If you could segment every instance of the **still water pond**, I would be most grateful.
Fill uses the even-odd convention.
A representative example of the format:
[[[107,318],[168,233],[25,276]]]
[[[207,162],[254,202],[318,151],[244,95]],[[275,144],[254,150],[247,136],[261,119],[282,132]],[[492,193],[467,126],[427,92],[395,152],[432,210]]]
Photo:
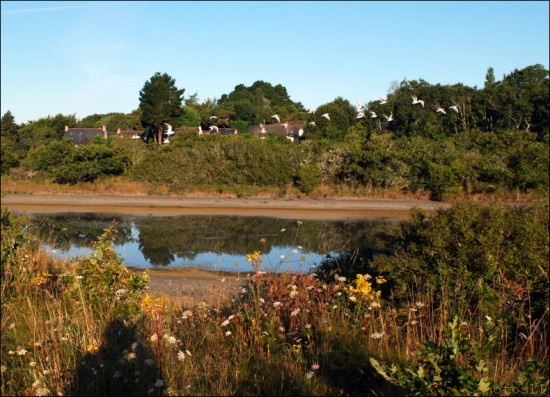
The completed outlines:
[[[319,264],[328,256],[334,256],[363,244],[376,232],[383,230],[396,221],[386,218],[376,218],[357,220],[326,221],[277,219],[268,217],[210,216],[184,216],[162,217],[96,213],[61,213],[30,215],[32,227],[37,230],[40,244],[55,257],[68,259],[78,256],[88,256],[93,250],[93,243],[112,222],[116,221],[118,233],[113,245],[119,256],[124,259],[125,266],[138,268],[165,267],[195,267],[210,270],[238,271],[247,272],[253,270],[245,255],[258,251],[262,253],[263,262],[260,270],[275,271],[308,272]]]

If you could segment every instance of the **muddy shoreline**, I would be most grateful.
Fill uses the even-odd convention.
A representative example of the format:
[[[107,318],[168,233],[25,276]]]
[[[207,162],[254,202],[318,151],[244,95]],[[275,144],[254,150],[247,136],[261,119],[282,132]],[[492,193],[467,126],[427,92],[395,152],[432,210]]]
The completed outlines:
[[[144,215],[166,216],[185,215],[220,215],[265,216],[290,219],[341,219],[375,217],[389,217],[401,219],[408,218],[411,208],[418,208],[431,213],[439,208],[448,208],[452,204],[422,200],[370,199],[306,199],[260,198],[197,197],[163,196],[114,196],[86,194],[72,195],[32,194],[6,194],[2,199],[2,205],[11,210],[33,213],[92,212],[126,213]]]

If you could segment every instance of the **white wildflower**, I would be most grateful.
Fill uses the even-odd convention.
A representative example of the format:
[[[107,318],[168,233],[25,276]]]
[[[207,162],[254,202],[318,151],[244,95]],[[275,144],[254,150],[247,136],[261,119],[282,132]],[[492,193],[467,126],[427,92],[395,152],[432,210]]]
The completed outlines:
[[[189,356],[192,356],[191,352],[188,350],[186,350],[186,354]]]
[[[226,331],[225,334],[225,336],[230,336],[232,334],[231,331]]]
[[[294,290],[292,290],[289,295],[290,295],[291,298],[295,298],[298,294],[298,291]]]
[[[276,301],[278,302],[274,302],[273,304],[273,308],[274,306],[275,308],[281,305],[283,303]]]
[[[18,352],[17,350],[17,354],[21,356],[24,356],[27,352],[28,351],[23,348],[21,348]]]
[[[383,335],[383,333],[381,333],[375,332],[370,335],[370,337],[374,339],[378,339],[382,337]]]
[[[157,388],[159,388],[163,386],[164,385],[164,381],[160,379],[156,379],[156,381],[154,385]]]
[[[222,322],[221,325],[222,327],[226,326],[230,323],[229,320],[226,320]]]
[[[136,354],[132,352],[133,353],[129,353],[128,352],[127,357],[128,360],[132,360],[136,358]]]
[[[314,373],[313,371],[308,371],[306,374],[306,378],[309,379],[313,377]]]
[[[131,348],[132,350],[136,350],[138,346],[138,342],[134,342],[133,344],[132,342]]]
[[[36,362],[35,361],[31,361],[29,364],[29,366],[33,367],[36,366]]]
[[[151,342],[156,342],[158,340],[158,336],[155,332],[150,338]]]
[[[11,323],[9,326],[9,329],[14,329],[15,327],[15,323]]]
[[[300,308],[298,308],[296,309],[291,312],[291,316],[294,316],[298,315],[299,311],[300,313]]]
[[[182,350],[178,351],[177,356],[178,360],[181,362],[183,362],[185,358],[185,354]]]
[[[174,336],[170,336],[168,339],[168,342],[171,344],[175,344],[177,341],[175,337]]]

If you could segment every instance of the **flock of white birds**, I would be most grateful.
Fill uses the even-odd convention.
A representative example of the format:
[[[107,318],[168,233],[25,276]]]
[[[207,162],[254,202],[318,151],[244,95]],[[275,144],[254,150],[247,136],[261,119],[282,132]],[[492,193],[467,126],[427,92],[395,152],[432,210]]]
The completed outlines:
[[[366,109],[362,103],[358,100],[357,113],[357,119],[361,119],[366,117],[365,112]],[[419,105],[425,108],[425,102],[417,97],[415,94],[411,96],[412,101],[412,105]],[[437,103],[434,110],[438,113],[445,114],[446,116],[447,112]],[[390,115],[382,114],[388,123],[394,120],[392,111]],[[459,113],[458,105],[453,105],[448,108],[454,112]],[[375,119],[378,118],[378,114],[373,111],[369,111],[371,119]],[[379,97],[379,103],[382,105],[387,103],[387,99],[383,97]]]
[[[170,137],[175,134],[175,132],[170,124],[166,123],[162,123],[168,128],[164,133],[166,136],[163,141],[164,145],[170,143]],[[365,113],[366,109],[362,103],[358,100],[357,113],[357,119],[362,119],[366,117]],[[420,105],[424,108],[426,103],[415,95],[412,95],[412,105]],[[447,114],[446,110],[436,103],[436,113]],[[392,111],[389,116],[385,114],[381,114],[386,120],[387,122],[391,122],[394,120]],[[458,105],[451,105],[448,109],[453,111],[459,113]],[[387,104],[387,98],[383,97],[379,97],[379,101],[380,105]],[[378,114],[373,111],[369,111],[371,119],[374,119],[378,118]],[[211,131],[219,132],[218,126],[213,125],[209,127]],[[331,120],[329,113],[325,113],[320,116],[330,121]],[[280,124],[280,117],[278,114],[274,114],[271,118],[276,120]],[[316,127],[316,122],[312,121],[307,124],[314,127]],[[133,139],[140,139],[139,133],[132,136]],[[214,121],[218,118],[212,115],[209,120]],[[307,112],[313,114],[315,110],[309,109]],[[286,122],[283,126],[287,126]]]

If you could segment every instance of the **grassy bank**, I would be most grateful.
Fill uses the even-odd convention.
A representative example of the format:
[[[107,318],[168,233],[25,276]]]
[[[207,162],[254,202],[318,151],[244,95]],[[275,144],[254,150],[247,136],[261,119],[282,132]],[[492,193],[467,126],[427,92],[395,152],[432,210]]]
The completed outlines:
[[[548,206],[543,204],[516,209],[500,206],[481,207],[466,203],[425,219],[420,212],[381,238],[382,244],[375,250],[354,253],[323,264],[316,273],[308,275],[256,273],[233,300],[223,305],[181,306],[166,296],[153,296],[147,292],[147,275],[128,271],[111,247],[117,225],[111,225],[97,241],[93,255],[63,263],[49,258],[36,246],[25,220],[2,211],[2,337],[1,395],[394,395],[398,394],[520,395],[547,394],[548,382]],[[261,266],[262,253],[256,250],[247,256],[253,267]]]
[[[124,176],[105,177],[93,182],[80,182],[73,185],[66,185],[54,183],[49,178],[37,176],[27,172],[20,171],[8,176],[1,176],[2,193],[29,194],[94,194],[168,196],[174,195],[204,197],[253,197],[276,198],[361,198],[384,199],[429,200],[430,196],[429,192],[420,191],[407,193],[398,189],[365,187],[367,186],[352,187],[343,185],[336,186],[320,185],[308,194],[303,193],[298,189],[290,185],[283,188],[277,187],[243,186],[211,185],[191,186],[185,189],[174,189],[167,186],[133,181]],[[493,194],[464,194],[453,198],[453,202],[468,201],[485,201],[528,202],[535,201],[547,196],[546,193],[534,191],[527,193],[497,189]]]

